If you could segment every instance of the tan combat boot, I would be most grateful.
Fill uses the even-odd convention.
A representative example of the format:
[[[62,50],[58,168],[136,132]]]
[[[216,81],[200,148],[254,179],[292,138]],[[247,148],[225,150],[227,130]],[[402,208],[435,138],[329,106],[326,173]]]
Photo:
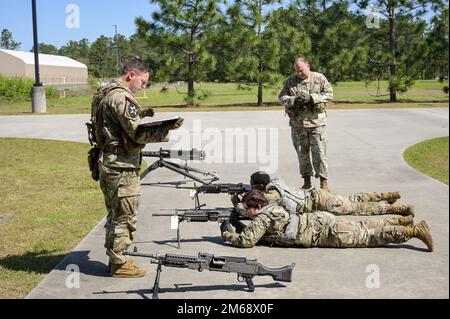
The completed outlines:
[[[399,215],[406,216],[410,215],[414,217],[415,215],[415,211],[414,206],[410,205],[389,205],[386,210],[386,214],[395,214]]]
[[[328,180],[323,178],[320,178],[320,185],[321,189],[327,192],[330,192],[328,184]]]
[[[304,189],[308,189],[312,188],[311,180],[311,176],[305,176],[303,177],[304,181],[304,185],[300,188]]]
[[[425,243],[429,251],[432,252],[433,250],[433,242],[431,234],[428,226],[426,222],[425,221],[421,221],[420,223],[412,227],[413,229],[413,237],[416,238],[420,239],[423,243]]]
[[[414,218],[412,215],[408,215],[408,216],[398,218],[397,221],[397,225],[402,226],[413,226]]]
[[[112,277],[119,278],[137,278],[144,277],[146,273],[147,272],[143,269],[139,268],[135,265],[135,261],[131,259],[129,259],[126,263],[121,265],[113,264],[111,266],[111,271]]]
[[[390,204],[394,204],[397,200],[401,198],[400,193],[398,192],[390,192],[386,193],[382,193],[382,197],[381,200],[385,200],[386,201]]]

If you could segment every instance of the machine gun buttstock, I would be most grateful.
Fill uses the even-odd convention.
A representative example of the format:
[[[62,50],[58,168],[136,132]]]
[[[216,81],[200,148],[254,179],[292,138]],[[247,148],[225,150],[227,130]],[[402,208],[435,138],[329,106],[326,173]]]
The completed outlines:
[[[292,273],[295,266],[295,263],[292,264],[284,267],[276,268],[269,268],[259,264],[258,275],[270,275],[275,281],[290,282],[292,281]]]

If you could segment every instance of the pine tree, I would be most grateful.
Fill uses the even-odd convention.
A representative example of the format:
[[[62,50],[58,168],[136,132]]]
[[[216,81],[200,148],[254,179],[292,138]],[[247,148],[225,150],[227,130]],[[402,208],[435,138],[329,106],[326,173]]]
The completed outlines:
[[[174,80],[183,80],[188,83],[187,104],[193,104],[196,96],[194,82],[206,79],[207,73],[215,67],[215,58],[206,49],[209,38],[209,32],[218,22],[219,12],[218,5],[221,1],[209,0],[151,0],[151,2],[159,5],[160,10],[153,13],[151,22],[147,22],[141,17],[136,19],[139,35],[147,39],[150,47],[154,47],[160,54],[161,67],[159,77]]]
[[[13,38],[12,32],[11,32],[7,29],[3,29],[1,33],[0,44],[0,48],[10,50],[14,50],[19,49],[21,44],[20,42],[16,42]]]
[[[418,58],[417,55],[411,59],[407,55],[399,43],[398,33],[400,29],[399,24],[403,22],[407,19],[412,22],[425,14],[430,7],[435,11],[444,4],[442,0],[354,0],[363,10],[370,6],[376,9],[387,20],[388,28],[387,26],[388,33],[382,41],[388,44],[388,48],[379,53],[379,59],[376,63],[388,65],[389,71],[389,80],[390,102],[397,102],[397,91],[405,92],[413,83],[409,65],[403,63],[409,60],[411,64],[413,60]],[[426,47],[420,46],[422,56],[426,54]]]

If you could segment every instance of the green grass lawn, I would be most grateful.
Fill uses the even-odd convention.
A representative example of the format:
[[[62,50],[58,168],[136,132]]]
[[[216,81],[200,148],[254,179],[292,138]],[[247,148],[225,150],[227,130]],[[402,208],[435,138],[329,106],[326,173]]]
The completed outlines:
[[[449,137],[442,137],[425,141],[415,145],[407,149],[404,154],[404,157],[407,163],[415,169],[440,181],[448,185],[449,183]]]
[[[104,216],[105,212],[103,197],[98,184],[91,179],[86,160],[88,145],[76,143],[19,139],[0,139],[0,192],[1,196],[0,207],[0,298],[21,298],[27,295],[54,267],[60,260],[80,242]]]
[[[341,82],[334,85],[335,97],[335,103],[330,105],[330,109],[367,108],[429,107],[448,107],[448,96],[441,91],[444,84],[437,81],[416,81],[414,87],[406,93],[398,95],[399,103],[388,103],[388,96],[376,97],[377,89],[374,82],[367,90],[363,82]],[[254,110],[279,109],[277,97],[281,87],[265,88],[264,93],[264,102],[271,107],[256,107],[257,86],[253,86],[248,90],[239,90],[237,85],[232,83],[225,84],[213,83],[200,83],[195,86],[199,93],[206,93],[208,97],[200,102],[200,107],[182,108],[183,111],[206,111],[229,110]],[[151,88],[139,94],[139,100],[142,106],[150,106],[156,108],[156,112],[171,111],[179,111],[181,106],[185,104],[184,98],[186,91],[186,87],[181,87],[178,91],[174,88],[170,88],[164,93],[158,88]],[[63,99],[47,99],[47,114],[85,114],[90,112],[91,96],[82,96]],[[9,103],[0,101],[0,115],[31,114],[31,102],[25,102]],[[381,85],[381,94],[386,95],[387,82],[383,81]]]
[[[0,298],[22,298],[26,296],[98,223],[105,215],[103,196],[98,183],[91,179],[87,161],[87,153],[90,147],[86,144],[40,140],[18,139],[0,139],[0,199]],[[142,171],[148,166],[143,163]]]

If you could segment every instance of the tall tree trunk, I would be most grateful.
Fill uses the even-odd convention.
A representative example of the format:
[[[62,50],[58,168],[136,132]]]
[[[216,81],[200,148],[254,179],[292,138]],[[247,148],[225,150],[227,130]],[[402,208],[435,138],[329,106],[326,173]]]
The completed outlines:
[[[263,83],[260,81],[259,80],[258,87],[258,103],[257,105],[259,106],[263,106]]]
[[[190,54],[189,53],[188,60],[188,104],[194,104],[195,89],[194,88],[193,65],[194,64],[192,55]]]
[[[264,64],[260,57],[259,67],[258,86],[258,106],[263,106],[263,82],[262,73],[264,69]]]
[[[257,79],[258,87],[257,102],[257,106],[262,106],[263,104],[263,82],[262,73],[264,69],[263,63],[261,55],[262,55],[261,52],[258,52],[259,66],[258,65],[259,70]],[[258,9],[257,14],[258,12],[257,25],[257,38],[260,39],[262,35],[261,36],[262,30],[263,13],[262,9],[263,5],[262,1],[258,1]]]
[[[391,78],[396,76],[396,70],[397,72],[396,63],[396,44],[395,25],[396,21],[395,10],[395,6],[394,8],[393,6],[389,8],[389,34],[390,36],[389,41],[390,53],[391,57],[390,70],[390,74]],[[397,95],[396,88],[391,87],[390,90],[390,102],[396,102],[397,100]]]

